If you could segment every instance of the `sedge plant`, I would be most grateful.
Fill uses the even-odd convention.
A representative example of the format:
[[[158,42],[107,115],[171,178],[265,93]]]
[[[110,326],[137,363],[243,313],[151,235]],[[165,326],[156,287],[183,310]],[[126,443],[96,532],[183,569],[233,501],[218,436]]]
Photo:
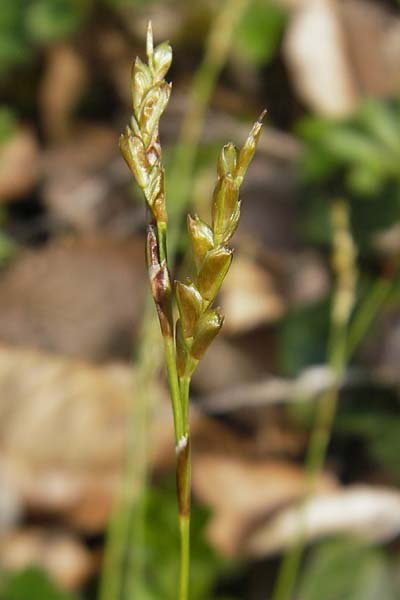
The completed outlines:
[[[233,251],[228,245],[238,225],[240,214],[239,189],[252,158],[261,132],[263,113],[254,125],[242,148],[238,149],[231,143],[225,145],[220,152],[217,167],[217,180],[213,194],[211,227],[197,216],[188,216],[187,224],[194,262],[194,276],[184,281],[172,282],[167,253],[168,220],[165,197],[165,176],[159,136],[159,121],[169,101],[172,85],[164,80],[172,61],[172,49],[167,41],[154,48],[151,24],[149,24],[147,34],[147,64],[137,57],[132,69],[131,84],[133,112],[129,124],[120,138],[120,150],[145,198],[148,215],[146,246],[146,258],[151,291],[158,315],[164,348],[165,360],[173,413],[177,462],[176,472],[181,546],[180,553],[181,560],[178,593],[179,600],[187,600],[189,589],[190,539],[190,476],[191,466],[190,451],[189,396],[191,377],[205,352],[222,327],[223,317],[220,310],[214,307],[214,302],[232,261]]]

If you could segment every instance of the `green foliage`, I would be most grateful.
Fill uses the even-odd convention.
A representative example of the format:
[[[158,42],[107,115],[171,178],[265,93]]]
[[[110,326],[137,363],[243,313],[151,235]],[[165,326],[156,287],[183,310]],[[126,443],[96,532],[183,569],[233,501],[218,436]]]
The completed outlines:
[[[317,304],[305,306],[289,312],[284,318],[281,325],[279,333],[279,339],[278,354],[280,370],[285,374],[291,376],[295,376],[301,370],[310,365],[323,363],[325,359],[329,322],[329,305],[328,301],[324,301]]]
[[[367,452],[374,461],[381,465],[399,482],[400,476],[400,448],[399,425],[398,416],[391,411],[387,411],[379,408],[379,402],[375,408],[367,407],[362,408],[358,407],[344,408],[339,414],[335,427],[339,432],[353,437],[357,436],[365,441]]]
[[[130,3],[134,0],[1,0],[0,5],[0,76],[7,74],[12,68],[31,61],[40,45],[66,38],[74,34],[80,30],[91,11],[95,11],[100,4],[109,4],[113,7],[126,3]]]
[[[152,488],[149,493],[147,505],[146,530],[146,546],[143,550],[143,555],[147,577],[140,596],[141,600],[176,600],[176,584],[179,561],[179,532],[177,522],[177,510],[175,485],[168,485],[161,488]],[[207,512],[195,505],[192,512],[191,533],[192,546],[191,551],[191,600],[208,600],[214,598],[213,591],[218,577],[226,571],[228,566],[221,558],[217,556],[204,539],[204,531],[208,518]]]
[[[12,136],[16,129],[17,125],[17,119],[15,114],[13,110],[9,107],[0,105],[0,145],[6,141]]]
[[[149,4],[151,1],[152,5],[161,0],[102,0],[103,4],[110,6],[115,8],[128,6],[133,5],[142,5]]]
[[[29,8],[26,12],[26,26],[27,32],[32,40],[45,43],[69,36],[79,30],[91,4],[91,0],[37,0],[32,2]]]
[[[12,238],[0,230],[0,266],[7,262],[14,257],[17,251],[17,245]]]
[[[7,106],[0,106],[0,146],[8,140],[14,133],[17,127],[17,119],[14,111]],[[15,242],[6,234],[0,229],[0,266],[13,257],[17,249]],[[0,228],[4,225],[7,216],[3,206],[0,210]],[[0,168],[1,166],[1,160],[0,162]]]
[[[298,132],[305,142],[305,149],[299,166],[306,185],[303,196],[302,217],[302,228],[307,240],[313,243],[328,244],[330,239],[329,226],[329,211],[330,201],[336,197],[346,197],[349,201],[354,239],[361,253],[370,253],[372,249],[371,242],[375,233],[390,226],[398,220],[400,212],[400,108],[400,101],[388,102],[377,100],[367,100],[352,119],[341,121],[312,117],[303,120],[298,127]]]
[[[366,197],[370,197],[382,191],[385,185],[390,181],[400,185],[400,171],[398,167],[400,160],[400,102],[387,103],[377,100],[370,100],[365,103],[354,117],[346,121],[341,121],[312,117],[303,120],[298,127],[299,134],[308,143],[302,167],[305,174],[310,180],[318,181],[332,176],[340,170],[344,171],[344,182],[349,192]]]
[[[267,63],[273,56],[277,49],[286,21],[285,13],[271,0],[253,0],[248,9],[243,16],[239,24],[236,37],[236,46],[242,56],[243,56],[249,61],[257,65],[261,65]]]
[[[12,575],[2,575],[0,579],[0,600],[77,600],[76,596],[60,590],[54,585],[46,574],[38,568],[33,567],[16,573]]]
[[[1,0],[0,5],[0,76],[7,74],[12,68],[31,61],[41,44],[47,44],[70,36],[81,30],[88,16],[102,5],[108,6],[112,9],[130,5],[145,4],[149,0]]]
[[[302,578],[298,597],[304,600],[394,600],[399,597],[400,589],[395,589],[394,577],[383,552],[371,547],[367,547],[357,542],[344,539],[340,539],[322,544],[316,548]]]
[[[27,3],[23,0],[3,0],[0,4],[0,75],[10,67],[17,65],[29,58],[30,50],[24,26],[24,9]]]
[[[400,187],[389,185],[378,195],[371,197],[366,201],[364,197],[347,195],[352,219],[352,233],[360,254],[369,254],[374,251],[372,244],[374,235],[397,222],[400,212]],[[326,189],[307,186],[303,193],[300,226],[303,235],[308,242],[315,244],[329,246],[331,238],[330,217],[331,198],[343,197],[343,190],[334,185]]]
[[[331,204],[322,191],[308,190],[308,188],[305,192],[302,204],[301,218],[300,227],[306,240],[314,244],[321,244],[326,245],[330,244],[331,238],[330,211]]]

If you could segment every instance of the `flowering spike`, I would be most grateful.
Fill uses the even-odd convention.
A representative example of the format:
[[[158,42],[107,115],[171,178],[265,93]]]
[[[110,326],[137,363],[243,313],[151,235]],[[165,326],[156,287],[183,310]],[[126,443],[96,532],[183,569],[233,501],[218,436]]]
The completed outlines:
[[[262,115],[253,127],[242,149],[238,150],[233,144],[226,144],[222,149],[218,158],[217,169],[218,176],[213,195],[212,224],[211,228],[197,216],[188,216],[188,230],[193,252],[197,275],[194,284],[185,285],[181,283],[176,283],[176,296],[180,313],[179,340],[177,344],[178,360],[182,376],[187,377],[191,375],[205,351],[222,327],[223,317],[219,311],[211,308],[212,303],[216,296],[232,261],[232,249],[226,246],[236,229],[240,218],[239,188],[245,172],[252,158],[260,133]]]
[[[159,121],[169,101],[171,86],[163,78],[171,64],[172,56],[171,48],[167,42],[161,44],[154,49],[151,23],[149,21],[146,46],[148,65],[139,58],[136,59],[132,69],[131,82],[133,113],[131,117],[130,124],[120,138],[120,149],[122,154],[144,195],[155,221],[159,223],[167,223],[164,189],[164,171],[161,159],[161,151],[159,139]]]

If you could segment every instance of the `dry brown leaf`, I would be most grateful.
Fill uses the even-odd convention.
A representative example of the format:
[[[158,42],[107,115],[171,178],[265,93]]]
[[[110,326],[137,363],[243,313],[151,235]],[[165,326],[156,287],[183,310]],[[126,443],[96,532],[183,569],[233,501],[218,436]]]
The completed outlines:
[[[193,383],[196,389],[204,393],[212,392],[236,385],[243,381],[250,381],[256,377],[260,372],[259,368],[243,348],[236,347],[228,342],[222,337],[217,337],[202,359],[193,377]]]
[[[345,36],[338,16],[336,3],[332,0],[316,0],[312,2],[302,2],[294,12],[285,35],[284,49],[286,60],[299,96],[317,113],[332,117],[342,117],[349,114],[356,108],[359,98],[357,87],[347,53]]]
[[[30,193],[40,177],[41,172],[38,142],[33,132],[28,129],[20,129],[8,140],[0,145],[0,202],[5,202],[14,200]]]
[[[97,532],[103,528],[109,516],[125,451],[130,415],[129,404],[136,399],[132,397],[134,376],[130,367],[120,364],[95,365],[72,359],[63,358],[41,352],[0,345],[0,473],[10,497],[8,503],[16,501],[10,516],[12,526],[23,510],[57,517],[87,532]],[[173,421],[168,394],[154,382],[148,391],[153,403],[149,436],[150,468],[160,471],[172,469],[175,463]],[[249,450],[249,442],[243,443],[223,427],[191,410],[191,425],[194,445],[198,450],[227,448],[238,453]],[[135,489],[135,481],[131,480],[131,490]],[[139,421],[137,427],[144,427]]]
[[[23,501],[22,496],[15,487],[13,483],[13,478],[8,469],[4,468],[0,461],[0,536],[5,533],[15,528],[20,521],[23,515]]]
[[[203,453],[199,455],[194,454],[193,471],[193,490],[197,497],[212,509],[212,516],[208,528],[208,537],[221,553],[232,555],[241,551],[243,540],[249,527],[253,522],[270,513],[276,512],[281,507],[298,500],[304,491],[305,479],[302,469],[290,463],[267,460],[258,461],[230,456]],[[322,475],[318,485],[319,489],[331,489],[335,487],[334,479],[327,475]]]
[[[277,553],[290,546],[302,535],[306,542],[311,542],[322,537],[330,535],[348,534],[361,537],[369,541],[380,542],[387,541],[400,533],[400,493],[392,489],[362,485],[355,485],[347,488],[335,490],[317,495],[307,501],[300,511],[299,506],[284,508],[255,529],[245,541],[243,548],[248,555],[260,557]]]
[[[400,20],[394,11],[386,7],[383,3],[360,0],[278,0],[292,11],[292,17],[286,33],[285,44],[286,59],[299,95],[317,113],[331,117],[344,117],[350,115],[358,105],[363,95],[375,95],[384,97],[397,95],[400,88]]]
[[[389,381],[398,388],[400,381],[400,371],[399,367],[400,357],[400,317],[398,304],[396,307],[395,301],[391,310],[388,310],[383,320],[382,327],[384,336],[379,341],[375,339],[375,344],[377,352],[376,360],[374,364],[377,364],[379,375]]]
[[[280,318],[285,310],[284,302],[276,287],[276,283],[272,275],[249,258],[239,255],[234,260],[221,292],[221,303],[226,319],[224,328],[227,333],[240,333],[264,324],[272,322]]]
[[[69,131],[69,136],[55,145],[50,146],[44,156],[44,168],[45,180],[43,186],[43,198],[55,223],[66,224],[80,231],[87,232],[96,231],[100,228],[111,228],[114,223],[123,218],[127,221],[131,204],[128,197],[124,196],[122,188],[129,180],[129,172],[125,169],[122,161],[118,155],[118,136],[112,129],[104,126],[80,123]],[[126,228],[120,227],[125,233],[132,229]]]
[[[68,521],[91,532],[103,527],[109,513],[122,462],[129,419],[129,406],[133,389],[131,368],[116,364],[97,366],[75,360],[67,359],[32,351],[0,346],[0,460],[2,469],[8,476],[7,481],[27,509],[65,516]],[[169,404],[162,404],[154,413],[150,435],[154,439],[150,459],[151,464],[165,467],[169,456],[169,464],[173,464],[173,430]],[[161,396],[158,386],[153,386],[150,391],[154,403]]]
[[[93,572],[94,562],[89,552],[78,538],[69,533],[57,530],[53,530],[36,528],[21,529],[0,537],[0,566],[8,571],[17,571],[34,565],[43,568],[57,584],[64,588],[72,590],[78,589],[86,582]]]
[[[147,289],[147,284],[143,260],[143,243],[141,237],[125,240],[102,237],[92,237],[82,240],[68,240],[51,244],[42,249],[23,253],[12,264],[0,280],[0,340],[86,358],[103,359],[120,355],[129,357],[131,352],[132,336],[142,315],[144,296]]]
[[[114,130],[104,125],[85,123],[81,123],[75,125],[75,126],[69,137],[56,145],[50,147],[47,151],[44,157],[44,168],[46,177],[53,175],[58,177],[63,175],[63,171],[68,173],[72,169],[87,171],[94,171],[103,167],[108,163],[113,156],[117,156],[118,150],[116,144],[118,141],[118,135]]]
[[[329,275],[326,263],[318,253],[311,250],[304,250],[287,257],[284,267],[285,271],[285,280],[288,300],[289,304],[304,305],[319,301],[328,295],[330,283]]]
[[[101,62],[101,67],[104,73],[111,80],[115,90],[119,97],[126,106],[129,106],[131,101],[131,94],[130,89],[127,83],[130,79],[132,64],[132,58],[133,50],[131,40],[124,35],[120,28],[114,26],[109,22],[106,27],[97,27],[94,31],[90,44],[91,52],[96,58],[96,62]]]
[[[391,10],[383,3],[360,0],[347,0],[338,4],[340,15],[346,35],[348,53],[354,73],[362,92],[366,94],[384,97],[397,95],[400,89],[400,19],[395,10]]]
[[[396,261],[396,256],[400,256],[400,223],[394,223],[388,228],[378,233],[373,236],[373,241],[374,245],[378,252],[389,257],[393,257]]]
[[[87,81],[86,67],[81,57],[72,46],[62,43],[58,45],[51,45],[48,50],[46,67],[39,91],[39,100],[42,124],[47,135],[51,140],[62,138],[68,134],[70,127],[71,114],[76,104],[84,92]]]
[[[304,448],[306,439],[303,432],[294,429],[283,416],[280,412],[269,409],[264,415],[254,410],[251,416],[248,411],[240,415],[238,422],[244,425],[245,433],[243,431],[239,434],[237,430],[229,424],[224,424],[220,421],[194,414],[193,425],[193,451],[195,455],[218,453],[228,454],[231,458],[235,457],[254,460],[275,456],[287,456],[296,457]]]

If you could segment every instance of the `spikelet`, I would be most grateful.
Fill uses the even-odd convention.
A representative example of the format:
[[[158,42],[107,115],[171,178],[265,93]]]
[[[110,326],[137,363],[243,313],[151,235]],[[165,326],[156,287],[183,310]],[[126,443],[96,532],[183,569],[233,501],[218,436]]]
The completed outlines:
[[[188,279],[187,283],[175,281],[175,289],[180,318],[176,327],[176,337],[179,377],[190,377],[207,349],[222,327],[223,317],[219,309],[211,307],[232,262],[233,251],[228,244],[238,225],[240,214],[239,189],[249,165],[254,155],[261,130],[264,112],[254,125],[244,145],[240,150],[230,143],[222,147],[217,164],[217,181],[214,189],[212,208],[212,223],[210,227],[196,215],[189,215],[187,223],[197,275],[192,280]]]
[[[171,90],[171,84],[167,83],[164,78],[172,62],[172,49],[168,42],[163,42],[154,49],[151,24],[149,24],[147,34],[147,51],[148,65],[137,58],[132,68],[131,83],[132,103],[133,113],[129,124],[120,138],[119,144],[120,150],[138,185],[142,189],[147,203],[156,222],[161,223],[167,223],[167,215],[165,205],[164,180],[164,170],[161,158],[161,150],[159,136],[159,121],[168,103]]]
[[[350,217],[347,204],[342,200],[337,200],[333,203],[331,216],[333,231],[333,248],[332,265],[335,272],[337,280],[336,291],[333,299],[332,314],[332,318],[335,325],[340,327],[345,325],[348,321],[355,303],[357,279],[357,270],[356,266],[357,250],[351,233],[350,224]]]

